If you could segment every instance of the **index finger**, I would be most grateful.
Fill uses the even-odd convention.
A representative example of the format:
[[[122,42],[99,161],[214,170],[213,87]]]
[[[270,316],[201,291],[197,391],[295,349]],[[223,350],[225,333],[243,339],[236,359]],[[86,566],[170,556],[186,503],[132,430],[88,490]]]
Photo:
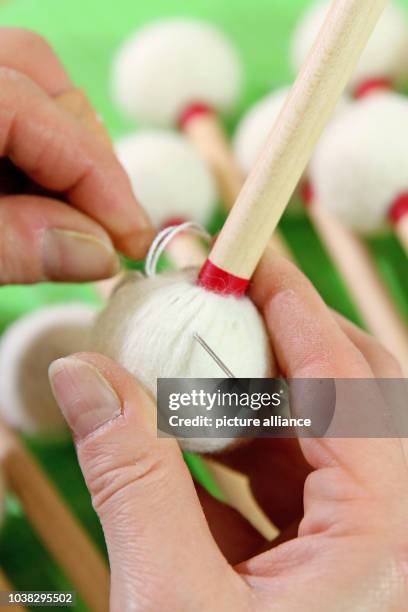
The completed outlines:
[[[128,177],[113,153],[88,130],[83,129],[78,122],[58,107],[43,91],[24,75],[6,68],[0,68],[0,155],[8,157],[26,174],[45,189],[64,194],[69,202],[98,222],[106,229],[118,249],[131,257],[138,258],[144,255],[153,235],[153,231],[147,216],[134,197]]]
[[[57,55],[43,38],[34,32],[15,28],[0,28],[0,60],[1,82],[6,84],[0,100],[0,132],[4,134],[10,133],[6,144],[3,139],[2,154],[6,156],[11,149],[14,163],[45,188],[66,194],[70,202],[100,223],[107,230],[118,249],[134,259],[142,257],[151,241],[154,232],[147,216],[134,197],[128,177],[114,155],[95,135],[82,128],[47,96],[59,96],[72,88],[72,83]],[[59,164],[49,164],[56,156]],[[18,72],[28,77],[24,84],[24,76],[19,77]]]

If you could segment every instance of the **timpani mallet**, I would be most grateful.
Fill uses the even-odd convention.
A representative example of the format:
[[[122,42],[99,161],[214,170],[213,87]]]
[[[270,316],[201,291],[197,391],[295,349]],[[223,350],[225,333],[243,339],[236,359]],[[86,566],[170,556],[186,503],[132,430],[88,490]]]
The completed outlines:
[[[269,342],[261,317],[249,298],[245,296],[251,277],[288,202],[311,156],[316,143],[336,104],[385,5],[386,0],[335,0],[317,40],[272,131],[263,153],[247,180],[226,222],[198,276],[191,273],[165,274],[125,283],[115,294],[96,322],[93,336],[94,348],[119,362],[140,380],[152,394],[156,393],[157,378],[175,377],[213,378],[221,375],[217,365],[195,341],[195,332],[203,338],[237,378],[257,378],[270,377],[273,365],[269,352]],[[199,452],[222,450],[235,442],[230,439],[193,438],[183,441],[182,447]]]

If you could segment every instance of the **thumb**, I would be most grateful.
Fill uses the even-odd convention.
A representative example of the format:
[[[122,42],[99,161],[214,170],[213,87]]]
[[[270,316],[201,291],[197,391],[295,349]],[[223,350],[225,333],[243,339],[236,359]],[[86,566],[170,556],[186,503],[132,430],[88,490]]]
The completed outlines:
[[[234,591],[230,585],[239,580],[221,555],[212,539],[195,491],[193,483],[176,442],[171,439],[157,438],[154,403],[128,373],[105,357],[92,354],[79,354],[55,361],[50,368],[50,378],[54,394],[69,425],[73,431],[79,460],[96,511],[101,521],[107,544],[111,569],[111,610],[147,609],[152,610],[166,609],[173,610],[210,609],[216,595],[218,602],[223,592],[228,600]]]

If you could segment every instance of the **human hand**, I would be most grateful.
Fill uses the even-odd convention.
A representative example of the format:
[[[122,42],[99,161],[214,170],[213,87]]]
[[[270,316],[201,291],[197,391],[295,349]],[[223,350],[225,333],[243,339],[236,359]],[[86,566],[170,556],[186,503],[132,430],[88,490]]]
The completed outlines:
[[[256,440],[216,458],[248,475],[256,500],[283,534],[276,543],[267,543],[237,512],[221,504],[194,485],[175,440],[156,437],[154,403],[132,377],[112,361],[96,354],[79,354],[54,362],[50,371],[54,393],[74,434],[79,460],[106,538],[112,575],[111,610],[227,611],[272,610],[307,612],[405,610],[407,598],[408,538],[405,521],[408,513],[407,440],[396,439],[284,439]],[[398,363],[373,339],[330,311],[304,276],[290,263],[268,252],[255,275],[251,296],[263,314],[282,375],[291,378],[347,378],[402,377]]]
[[[114,247],[129,256],[137,259],[143,257],[152,237],[152,229],[146,215],[134,198],[128,178],[111,150],[89,130],[56,103],[54,98],[72,89],[73,85],[55,53],[43,39],[33,32],[10,28],[0,28],[0,244],[0,283],[28,283],[48,280],[65,281],[96,280],[114,275],[118,270],[119,263]]]

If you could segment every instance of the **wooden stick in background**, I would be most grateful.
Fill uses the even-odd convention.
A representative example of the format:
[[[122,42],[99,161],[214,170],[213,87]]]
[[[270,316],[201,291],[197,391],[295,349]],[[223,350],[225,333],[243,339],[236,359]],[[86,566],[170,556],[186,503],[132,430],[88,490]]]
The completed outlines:
[[[219,186],[222,198],[228,212],[230,211],[238,196],[244,183],[244,176],[236,161],[230,144],[227,139],[225,132],[218,117],[212,111],[196,115],[181,123],[182,129],[190,138],[196,148],[212,170]],[[293,258],[288,246],[279,230],[275,230],[270,239],[272,248],[289,259]]]
[[[408,330],[406,325],[377,271],[368,249],[361,238],[345,227],[329,213],[316,204],[312,203],[307,208],[308,214],[319,236],[345,282],[347,288],[363,318],[367,328],[399,361],[405,375],[408,375]]]
[[[71,114],[93,133],[107,146],[112,150],[112,141],[108,132],[105,126],[90,103],[84,91],[78,88],[74,88],[56,97],[59,106]],[[177,237],[177,239],[171,242],[167,250],[172,260],[178,267],[183,268],[190,266],[201,266],[207,255],[207,251],[200,241],[195,236],[185,233]],[[97,283],[98,290],[104,298],[109,297],[113,286],[118,282],[118,278],[101,281]]]
[[[397,215],[399,216],[394,218],[393,227],[395,234],[401,245],[401,246],[408,257],[408,198],[406,194],[405,199],[405,210],[404,214]]]
[[[101,555],[34,459],[19,439],[4,423],[0,422],[0,460],[8,486],[21,501],[28,519],[52,556],[58,563],[74,587],[93,612],[103,612],[109,610],[109,591],[110,579],[108,567]]]
[[[214,269],[223,271],[233,277],[246,281],[250,279],[274,230],[302,175],[318,139],[337,103],[367,42],[369,37],[383,10],[387,0],[333,0],[324,24],[303,68],[300,73],[275,124],[264,150],[239,195],[200,275],[200,281],[205,287],[207,276],[213,274]]]
[[[7,592],[11,592],[15,590],[0,568],[0,592],[6,593]],[[25,612],[27,609],[19,604],[7,604],[7,610],[11,610],[15,612]],[[1,608],[5,609],[5,606],[1,606]]]

